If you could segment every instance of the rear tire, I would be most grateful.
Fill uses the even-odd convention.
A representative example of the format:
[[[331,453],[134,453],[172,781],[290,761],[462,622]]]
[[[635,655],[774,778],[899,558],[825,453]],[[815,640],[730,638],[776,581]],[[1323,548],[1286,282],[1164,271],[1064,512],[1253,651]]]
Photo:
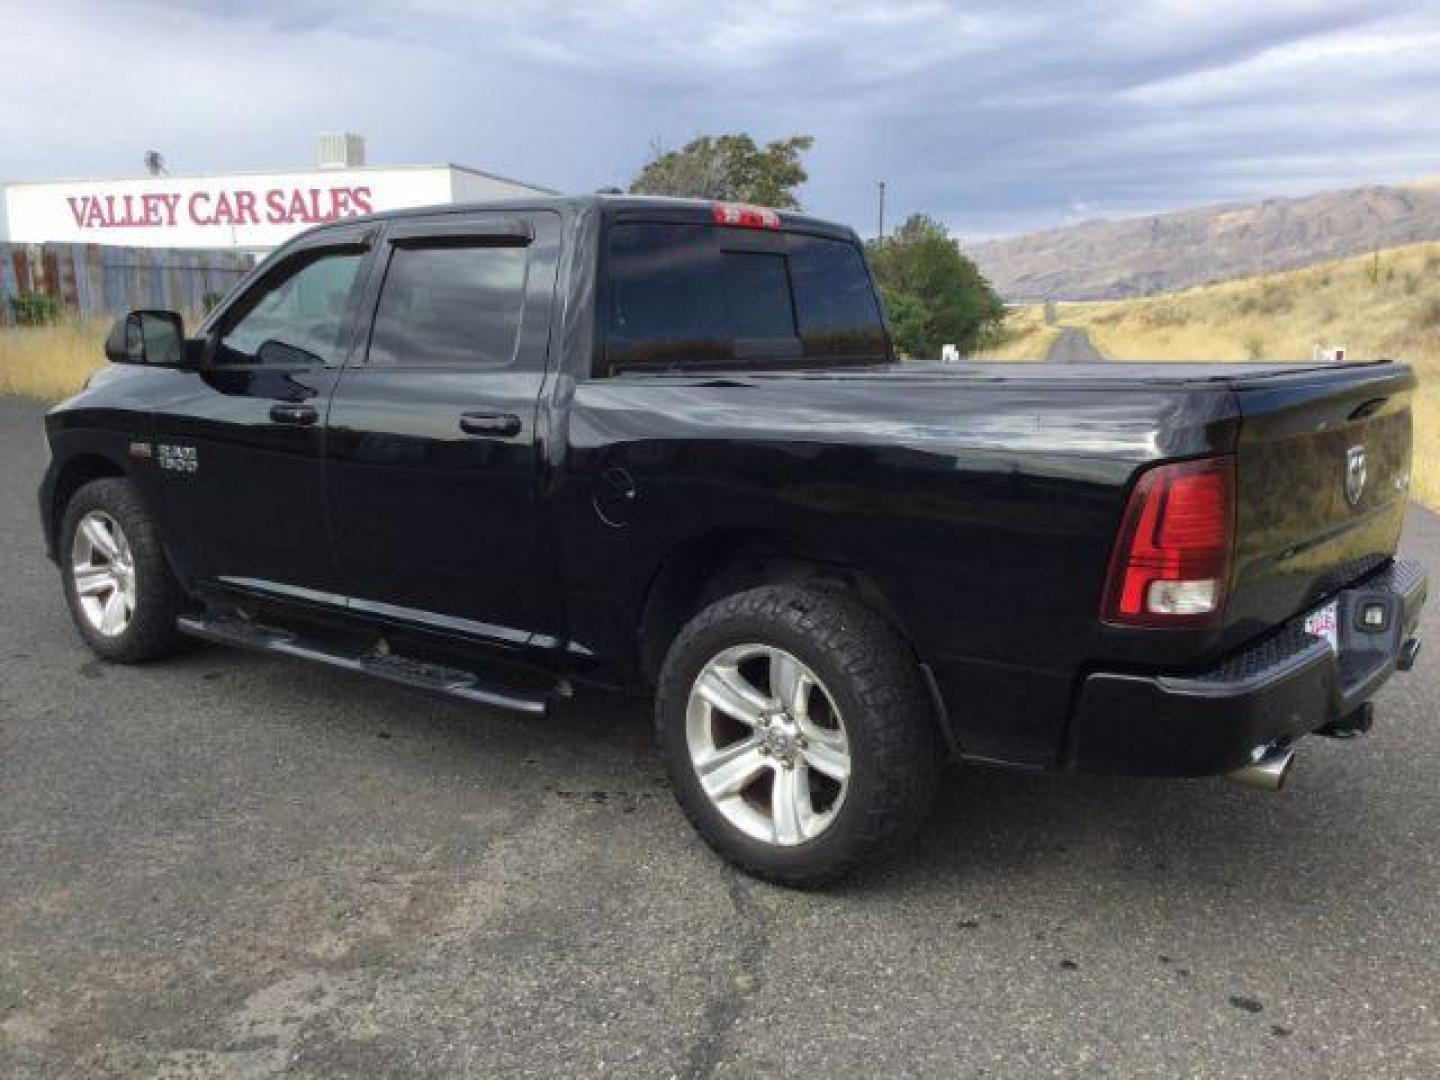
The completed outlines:
[[[176,652],[183,640],[175,624],[184,602],[184,595],[165,558],[155,523],[130,481],[122,479],[102,479],[85,484],[72,496],[63,516],[57,551],[66,597],[77,628],[90,649],[102,658],[126,664],[158,659]]]
[[[720,855],[755,876],[790,886],[813,886],[832,881],[899,847],[915,833],[932,807],[942,755],[931,701],[915,657],[893,627],[875,611],[843,594],[796,586],[771,586],[736,594],[710,605],[685,626],[671,646],[661,672],[656,704],[657,740],[678,801],[696,830]]]

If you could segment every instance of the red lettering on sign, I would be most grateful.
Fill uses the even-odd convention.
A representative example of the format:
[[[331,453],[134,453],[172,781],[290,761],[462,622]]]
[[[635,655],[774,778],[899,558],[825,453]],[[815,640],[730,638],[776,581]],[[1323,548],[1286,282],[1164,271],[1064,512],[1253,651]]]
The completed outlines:
[[[258,224],[259,220],[255,207],[257,195],[252,191],[237,191],[234,198],[237,220],[242,224]]]
[[[307,216],[307,209],[303,192],[296,190],[291,193],[288,208],[288,214],[287,221],[292,223],[297,220],[309,223],[311,219]]]
[[[208,193],[200,191],[192,194],[189,198],[187,205],[188,214],[192,223],[199,225],[207,225],[212,223],[209,213],[208,208],[202,208],[202,204],[208,204],[211,198]]]
[[[173,228],[178,225],[183,199],[188,223],[201,227],[217,226],[314,224],[374,212],[372,189],[368,186],[339,187],[276,188],[260,191],[245,189],[194,191],[187,195],[176,192],[147,192],[74,196],[66,197],[66,204],[77,229],[152,228]]]
[[[222,191],[217,195],[214,214],[211,223],[216,225],[225,224],[234,224],[235,218],[231,198],[227,193]]]

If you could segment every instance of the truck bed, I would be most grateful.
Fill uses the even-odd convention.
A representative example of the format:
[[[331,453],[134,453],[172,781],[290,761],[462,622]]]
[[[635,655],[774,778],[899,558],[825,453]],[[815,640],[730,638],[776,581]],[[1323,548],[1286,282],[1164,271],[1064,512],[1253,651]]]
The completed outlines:
[[[1225,361],[1133,361],[1068,364],[1054,364],[1002,361],[968,361],[957,363],[907,361],[891,364],[768,371],[708,373],[705,378],[728,380],[803,379],[843,380],[864,379],[902,380],[906,382],[1002,381],[1073,386],[1077,384],[1117,385],[1141,383],[1154,386],[1223,385],[1238,388],[1343,373],[1369,373],[1393,369],[1394,360],[1379,360],[1364,362],[1325,363],[1280,361],[1251,362]],[[675,375],[679,378],[693,379],[701,376],[694,372]]]

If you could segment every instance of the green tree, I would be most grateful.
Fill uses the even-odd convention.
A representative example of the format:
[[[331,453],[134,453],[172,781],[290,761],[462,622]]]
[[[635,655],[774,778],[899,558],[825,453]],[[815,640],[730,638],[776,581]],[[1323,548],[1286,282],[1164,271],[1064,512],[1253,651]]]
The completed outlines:
[[[751,203],[782,209],[798,209],[800,205],[793,190],[808,179],[800,158],[814,144],[810,136],[791,136],[759,147],[748,134],[735,135],[705,136],[694,139],[681,150],[664,152],[657,144],[651,158],[628,188],[631,194],[682,196]]]
[[[881,285],[879,290],[896,348],[901,354],[912,357],[931,355],[926,345],[928,338],[927,320],[928,314],[924,302],[914,294],[897,290]],[[933,352],[938,357],[938,345]]]
[[[964,354],[972,351],[1000,330],[1004,315],[1003,302],[941,223],[923,214],[912,215],[893,234],[867,243],[870,262],[878,282],[898,351],[911,357],[938,358],[943,344],[954,343]]]

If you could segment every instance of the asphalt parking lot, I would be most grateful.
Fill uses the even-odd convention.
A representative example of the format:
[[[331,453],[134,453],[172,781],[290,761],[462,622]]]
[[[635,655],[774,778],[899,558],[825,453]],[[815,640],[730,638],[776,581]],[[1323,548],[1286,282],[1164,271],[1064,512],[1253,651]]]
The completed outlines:
[[[1023,776],[957,768],[922,840],[891,865],[824,894],[790,893],[740,877],[707,852],[670,802],[641,705],[587,697],[547,723],[497,716],[299,663],[206,647],[162,665],[126,669],[94,661],[70,627],[53,568],[43,559],[32,496],[43,460],[36,405],[0,398],[0,1076],[636,1076],[1440,1076],[1440,832],[1439,655],[1384,689],[1375,733],[1353,744],[1308,740],[1288,791],[1265,796],[1217,780],[1174,782]],[[1440,518],[1414,511],[1405,547],[1440,571]]]

